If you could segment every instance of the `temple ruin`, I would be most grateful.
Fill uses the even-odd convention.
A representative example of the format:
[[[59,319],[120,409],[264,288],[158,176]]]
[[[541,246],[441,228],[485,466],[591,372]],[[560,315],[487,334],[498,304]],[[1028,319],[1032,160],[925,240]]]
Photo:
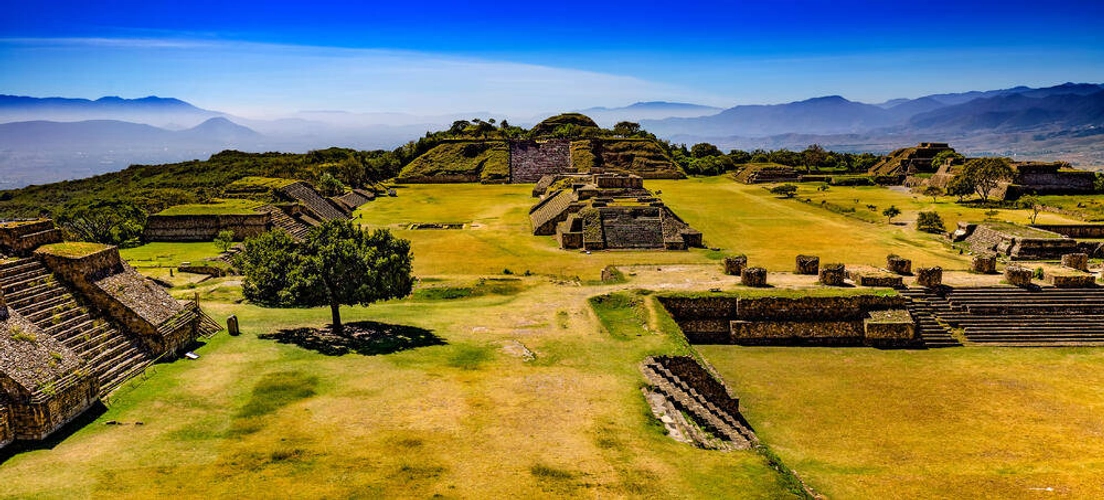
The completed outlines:
[[[247,178],[230,185],[227,189],[228,196],[236,198],[264,199],[272,202],[251,210],[244,210],[239,213],[209,214],[168,213],[151,215],[148,219],[143,235],[145,241],[212,241],[220,231],[231,230],[235,239],[240,241],[278,227],[283,229],[296,238],[302,238],[310,228],[332,219],[349,219],[356,208],[374,199],[377,195],[369,190],[355,189],[340,196],[324,197],[306,182],[280,179]]]
[[[921,142],[917,146],[899,149],[894,151],[884,159],[870,168],[868,174],[874,176],[896,176],[903,179],[907,175],[911,175],[919,173],[929,173],[941,167],[941,165],[933,165],[932,160],[940,153],[947,151],[955,152],[947,143],[927,142]]]
[[[581,176],[560,176],[542,179],[537,186],[547,186],[545,191],[533,191],[544,196],[530,210],[529,214],[534,235],[555,235],[561,248],[593,250],[614,249],[656,249],[679,250],[702,246],[702,235],[683,221],[649,191],[643,188],[643,178],[631,175],[602,174]]]
[[[29,220],[0,222],[0,447],[13,440],[41,440],[73,419],[160,358],[171,357],[199,337],[212,335],[222,328],[203,312],[195,301],[178,301],[120,259],[117,247],[92,243],[64,242],[50,220]]]
[[[1014,162],[1010,165],[1013,171],[1013,178],[998,183],[988,194],[990,198],[1001,200],[1014,200],[1025,195],[1062,195],[1093,194],[1094,190],[1095,172],[1074,169],[1061,162]],[[937,171],[928,180],[909,180],[908,185],[915,187],[930,185],[946,189],[963,167],[962,163],[949,163],[939,167]]]

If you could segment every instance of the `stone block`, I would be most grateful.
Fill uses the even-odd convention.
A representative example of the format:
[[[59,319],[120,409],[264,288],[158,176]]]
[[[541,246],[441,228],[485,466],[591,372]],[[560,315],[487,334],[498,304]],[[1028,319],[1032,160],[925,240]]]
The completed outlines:
[[[767,270],[764,268],[758,267],[744,268],[741,273],[741,283],[746,286],[753,287],[763,287],[767,286]]]
[[[930,288],[936,288],[942,285],[942,268],[937,266],[935,267],[923,267],[917,269],[917,284],[923,287]]]
[[[910,259],[906,259],[894,254],[887,255],[886,269],[894,273],[902,275],[911,275],[911,267],[912,263]]]
[[[1088,271],[1088,255],[1084,253],[1072,253],[1070,254],[1063,254],[1061,257],[1061,264],[1065,267],[1082,271]]]
[[[842,286],[845,284],[846,274],[846,270],[844,264],[838,263],[833,263],[829,264],[825,264],[819,271],[819,280],[822,284],[830,286]]]
[[[1030,286],[1033,275],[1033,270],[1020,266],[1007,266],[1004,273],[1007,282],[1013,285],[1021,287],[1026,287]]]
[[[227,329],[228,333],[232,336],[236,336],[240,335],[238,320],[237,315],[232,315],[227,318]]]
[[[743,255],[738,256],[724,257],[724,271],[726,275],[740,276],[742,272],[747,266],[747,257]]]
[[[796,258],[796,266],[795,273],[803,275],[817,275],[819,272],[819,257],[808,255],[798,255]]]
[[[1044,275],[1044,280],[1057,288],[1086,288],[1095,286],[1095,276],[1087,273],[1056,273],[1048,271]]]
[[[996,256],[992,254],[981,254],[979,255],[975,255],[972,260],[972,271],[976,273],[989,274],[996,274]]]

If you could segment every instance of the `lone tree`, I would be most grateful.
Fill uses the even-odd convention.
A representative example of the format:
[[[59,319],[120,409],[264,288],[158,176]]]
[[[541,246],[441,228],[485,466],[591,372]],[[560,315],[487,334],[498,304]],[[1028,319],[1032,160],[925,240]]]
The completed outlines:
[[[1041,201],[1037,196],[1030,195],[1022,197],[1018,200],[1018,204],[1022,207],[1031,211],[1031,215],[1029,216],[1030,224],[1034,225],[1040,212],[1045,207]]]
[[[956,176],[955,180],[961,178],[961,182],[972,187],[979,196],[983,202],[987,202],[990,192],[998,186],[1000,182],[1010,180],[1014,175],[1014,171],[1006,158],[977,158],[967,161],[960,173]]]
[[[945,194],[944,190],[937,186],[933,185],[929,185],[924,187],[922,191],[923,195],[932,197],[933,203],[936,203],[938,196],[941,196]]]
[[[891,206],[887,208],[882,211],[882,215],[886,216],[888,218],[888,222],[891,223],[893,218],[901,214],[901,210],[896,207],[891,205]]]
[[[916,224],[917,230],[930,233],[939,234],[943,233],[945,231],[944,222],[937,212],[933,211],[929,212],[919,212]]]
[[[312,307],[330,305],[333,333],[344,333],[339,311],[341,305],[368,305],[377,301],[403,297],[411,292],[413,281],[409,241],[393,237],[389,230],[381,229],[365,232],[348,220],[330,220],[312,229],[301,243],[282,230],[271,231],[246,241],[244,250],[239,256],[239,266],[244,276],[243,293],[247,299],[262,305]]]

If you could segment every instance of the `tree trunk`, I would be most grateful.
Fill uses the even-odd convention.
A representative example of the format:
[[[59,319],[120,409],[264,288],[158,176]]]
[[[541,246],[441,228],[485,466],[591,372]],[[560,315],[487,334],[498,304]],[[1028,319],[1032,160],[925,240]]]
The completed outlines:
[[[332,321],[332,332],[339,335],[343,333],[343,326],[341,322],[340,314],[339,307],[340,309],[340,304],[336,302],[331,302],[330,307],[331,307]]]

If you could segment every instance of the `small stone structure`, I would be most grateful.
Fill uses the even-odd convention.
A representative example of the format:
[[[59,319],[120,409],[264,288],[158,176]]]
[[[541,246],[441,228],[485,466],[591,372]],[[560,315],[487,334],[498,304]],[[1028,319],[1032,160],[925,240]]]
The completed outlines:
[[[903,278],[899,275],[868,267],[864,266],[847,270],[848,278],[855,284],[859,286],[878,287],[885,287],[898,288],[903,287]]]
[[[1061,257],[1061,265],[1068,268],[1083,271],[1088,271],[1088,255],[1084,253],[1074,253],[1072,254],[1063,254]]]
[[[740,276],[743,270],[747,265],[747,257],[744,255],[740,255],[734,256],[725,257],[723,262],[724,266],[724,271],[726,275]]]
[[[914,343],[916,334],[911,316],[904,310],[908,300],[903,296],[846,295],[834,297],[695,297],[661,296],[660,301],[678,324],[691,343],[710,343],[750,345],[871,345],[880,346],[907,345]],[[899,311],[891,315],[874,315],[874,311]]]
[[[801,275],[817,275],[819,272],[819,257],[808,255],[796,255],[796,266],[795,273]]]
[[[941,267],[935,266],[937,267],[921,267],[917,269],[917,284],[923,287],[932,289],[941,287],[942,283],[942,277],[943,271]]]
[[[792,167],[781,165],[747,165],[733,177],[736,181],[747,184],[772,183],[789,183],[800,182],[802,176]]]
[[[1007,257],[1012,260],[1058,260],[1062,254],[1079,252],[1079,245],[1077,241],[1055,233],[1025,226],[994,222],[976,224],[960,222],[957,229],[952,235],[953,240],[967,242],[974,252],[985,253],[994,252]]]
[[[868,174],[878,176],[897,176],[902,177],[906,175],[932,171],[940,167],[940,165],[933,165],[932,160],[940,153],[946,151],[954,151],[947,143],[923,142],[916,146],[893,151],[890,155],[869,169]]]
[[[1044,280],[1050,284],[1057,288],[1086,288],[1095,286],[1095,276],[1091,274],[1079,272],[1047,271],[1044,274]]]
[[[767,269],[760,267],[750,267],[748,268],[744,268],[741,273],[741,284],[751,287],[763,287],[767,286]]]
[[[567,173],[572,171],[571,152],[571,144],[569,139],[551,139],[541,142],[527,140],[521,141],[510,141],[509,147],[510,183],[537,183],[543,176]]]
[[[821,284],[831,286],[844,286],[846,278],[846,269],[844,264],[840,263],[828,263],[821,267],[819,274],[819,280]]]
[[[911,259],[906,259],[894,254],[887,255],[886,268],[890,272],[902,275],[912,275],[911,269],[912,263]]]
[[[29,219],[0,222],[0,254],[23,257],[29,255],[36,248],[42,245],[61,241],[61,232],[55,228],[52,220],[46,219]]]
[[[972,257],[971,270],[976,273],[987,274],[996,274],[996,264],[997,260],[995,255],[991,254],[979,254]]]
[[[239,241],[262,234],[269,227],[270,217],[262,212],[245,215],[152,215],[148,217],[143,236],[144,241],[212,241],[221,231],[228,230],[233,232],[235,240]]]
[[[230,315],[227,319],[227,331],[230,336],[236,336],[240,335],[238,319],[235,315]]]
[[[534,235],[556,235],[562,249],[602,250],[607,249],[655,249],[678,250],[702,246],[702,234],[687,224],[650,192],[643,188],[643,180],[636,176],[616,174],[601,174],[586,176],[566,176],[558,180],[556,186],[569,182],[570,187],[560,187],[549,192],[531,208],[529,214]]]
[[[1021,287],[1030,287],[1032,278],[1034,274],[1032,270],[1021,266],[1011,265],[1006,267],[1004,272],[1005,280],[1010,284]]]

